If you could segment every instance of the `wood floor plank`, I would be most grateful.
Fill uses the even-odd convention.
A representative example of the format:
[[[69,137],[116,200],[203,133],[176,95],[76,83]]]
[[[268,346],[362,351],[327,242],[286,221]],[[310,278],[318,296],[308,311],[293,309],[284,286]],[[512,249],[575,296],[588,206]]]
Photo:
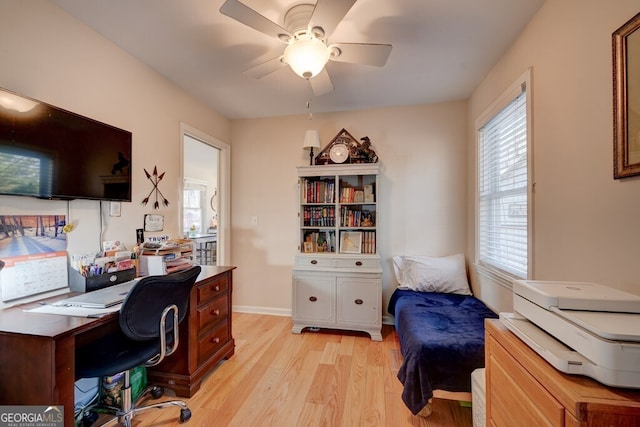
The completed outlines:
[[[289,425],[299,419],[306,402],[304,397],[308,394],[321,356],[321,352],[313,351],[306,354],[306,357],[298,359],[298,363],[294,365],[288,365],[287,371],[284,371],[281,381],[275,387],[277,392],[274,397],[271,403],[268,407],[263,408],[263,413],[259,418],[259,424],[264,425],[282,426]]]
[[[365,411],[367,358],[368,354],[367,349],[370,343],[364,338],[357,338],[354,344],[354,348],[350,372],[350,380],[347,389],[347,393],[344,406],[345,406],[343,417],[342,425],[346,427],[362,425],[362,417]]]
[[[233,333],[236,344],[234,356],[218,365],[214,372],[204,379],[200,390],[191,399],[185,399],[193,414],[187,426],[262,426],[295,427],[302,426],[357,427],[361,426],[416,427],[472,427],[471,408],[459,406],[458,402],[433,398],[433,414],[426,418],[412,415],[401,400],[402,386],[396,376],[402,360],[394,326],[383,326],[383,342],[373,342],[367,334],[325,330],[291,334],[291,318],[233,312]],[[134,419],[135,427],[178,427],[179,409],[173,408],[141,414]]]

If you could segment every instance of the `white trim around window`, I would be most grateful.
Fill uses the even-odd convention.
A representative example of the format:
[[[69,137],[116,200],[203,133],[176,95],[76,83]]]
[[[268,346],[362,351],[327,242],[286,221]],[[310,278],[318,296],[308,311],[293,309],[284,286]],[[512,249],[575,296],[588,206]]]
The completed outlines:
[[[524,73],[486,110],[479,116],[475,123],[477,156],[476,193],[475,217],[476,221],[476,271],[484,276],[489,277],[503,286],[510,287],[513,279],[531,279],[533,272],[533,172],[532,97],[531,68]]]

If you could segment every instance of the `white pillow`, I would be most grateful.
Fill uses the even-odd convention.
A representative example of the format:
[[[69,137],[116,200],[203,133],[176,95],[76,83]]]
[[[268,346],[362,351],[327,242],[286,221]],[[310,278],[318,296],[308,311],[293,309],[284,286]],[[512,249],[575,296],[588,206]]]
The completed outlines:
[[[463,253],[444,257],[414,256],[397,256],[393,257],[394,272],[400,288],[406,288],[417,291],[429,292],[452,293],[467,295],[471,295],[467,279],[465,263],[465,259]]]

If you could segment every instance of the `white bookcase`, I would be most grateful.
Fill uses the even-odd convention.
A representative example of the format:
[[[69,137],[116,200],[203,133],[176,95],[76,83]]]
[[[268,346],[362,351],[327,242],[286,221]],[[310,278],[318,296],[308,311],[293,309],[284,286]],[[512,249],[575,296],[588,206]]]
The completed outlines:
[[[382,341],[382,270],[380,258],[377,252],[377,225],[379,220],[377,207],[378,179],[380,167],[378,163],[359,164],[335,164],[320,166],[298,167],[299,189],[299,250],[293,271],[293,296],[292,301],[293,323],[292,333],[300,333],[306,328],[324,328],[363,331],[369,333],[373,340]]]

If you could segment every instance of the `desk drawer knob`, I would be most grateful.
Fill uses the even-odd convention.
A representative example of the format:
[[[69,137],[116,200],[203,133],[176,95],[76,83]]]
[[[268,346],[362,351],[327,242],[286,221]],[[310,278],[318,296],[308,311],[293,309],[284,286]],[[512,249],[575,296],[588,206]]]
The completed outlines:
[[[215,309],[211,311],[211,314],[215,316],[216,316],[220,315],[220,311],[219,309]]]
[[[214,285],[216,286],[212,286],[211,288],[214,292],[218,292],[220,290],[220,286],[218,285]]]
[[[363,300],[361,299],[357,299],[353,302],[355,302],[355,304],[359,305],[363,304]]]
[[[215,337],[211,339],[211,342],[215,344],[218,344],[220,342],[220,338],[219,337]]]
[[[363,265],[362,261],[356,261],[355,264],[357,266],[361,266]]]
[[[312,303],[313,302],[317,301],[317,297],[313,296],[309,297],[309,299]]]
[[[318,261],[314,259],[315,260],[311,260],[310,263],[314,265],[318,263]]]

